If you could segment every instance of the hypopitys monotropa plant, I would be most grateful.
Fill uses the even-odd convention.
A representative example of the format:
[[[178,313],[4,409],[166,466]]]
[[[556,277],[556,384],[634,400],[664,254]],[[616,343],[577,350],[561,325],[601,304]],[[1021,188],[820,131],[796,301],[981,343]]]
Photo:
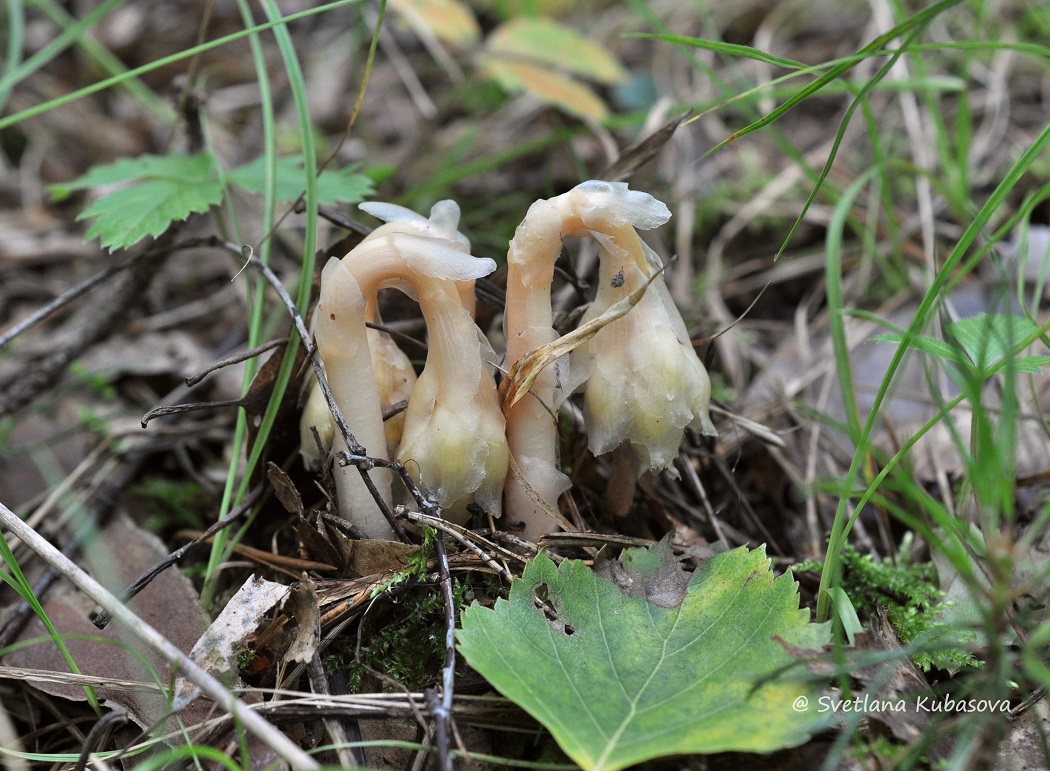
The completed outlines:
[[[644,292],[633,309],[603,327],[574,351],[566,368],[564,359],[538,373],[528,396],[518,399],[506,414],[513,469],[507,480],[505,506],[509,516],[524,523],[524,535],[532,540],[556,528],[557,498],[569,485],[557,464],[557,408],[578,385],[585,383],[585,420],[591,451],[601,455],[628,441],[642,462],[652,470],[670,469],[687,426],[708,435],[716,432],[709,418],[710,380],[692,348],[683,321],[662,279],[660,260],[642,241],[636,231],[656,228],[671,217],[667,207],[648,194],[630,190],[625,183],[589,181],[558,197],[534,203],[516,232],[509,249],[506,315],[507,361],[511,366],[529,353],[555,341],[550,287],[564,237],[589,236],[596,238],[600,253],[600,284],[595,301],[582,320],[581,327],[633,293]]]
[[[497,515],[508,456],[504,420],[498,405],[492,371],[493,354],[460,296],[466,284],[496,269],[492,260],[471,257],[468,244],[456,232],[459,210],[450,200],[436,205],[429,220],[392,205],[370,205],[374,214],[393,221],[377,229],[342,260],[332,259],[324,268],[314,330],[319,352],[335,399],[356,439],[375,457],[388,459],[374,363],[365,324],[379,288],[395,287],[417,299],[426,322],[429,339],[428,359],[410,395],[397,458],[452,519],[464,520],[472,502]],[[340,512],[372,538],[391,538],[393,533],[355,468],[340,469],[336,477]],[[391,477],[387,470],[372,471],[373,480],[386,502],[391,499]],[[346,450],[338,438],[335,450]]]
[[[686,428],[714,435],[709,415],[710,382],[689,341],[684,323],[662,279],[660,259],[641,241],[636,230],[658,227],[670,217],[667,207],[648,194],[629,190],[626,184],[589,181],[560,196],[533,204],[517,231],[508,252],[507,304],[504,324],[510,373],[503,388],[506,440],[504,444],[488,344],[471,320],[472,280],[487,274],[495,264],[466,256],[470,245],[455,231],[459,212],[452,201],[437,205],[429,219],[390,204],[366,204],[366,210],[391,222],[377,230],[346,258],[326,265],[316,326],[318,345],[339,403],[353,404],[359,419],[358,440],[380,448],[377,399],[371,398],[382,356],[359,339],[371,309],[367,301],[381,286],[396,285],[417,297],[429,328],[431,350],[425,370],[413,388],[397,456],[453,518],[463,520],[470,502],[498,515],[500,508],[498,485],[511,461],[505,489],[505,507],[531,540],[558,527],[557,500],[569,483],[557,466],[557,409],[578,386],[585,385],[584,412],[591,451],[600,455],[628,442],[644,466],[654,470],[670,469]],[[556,341],[551,303],[551,284],[564,237],[589,235],[597,240],[601,257],[599,291],[576,332]],[[340,477],[340,507],[372,537],[390,537],[385,523],[373,526],[354,511],[379,513],[355,473],[342,473]],[[336,345],[347,319],[353,319],[354,344]],[[553,360],[571,349],[552,366],[518,367],[528,360]],[[381,490],[389,496],[389,479],[380,472]],[[361,357],[355,369],[350,356]],[[351,311],[333,318],[340,308]]]

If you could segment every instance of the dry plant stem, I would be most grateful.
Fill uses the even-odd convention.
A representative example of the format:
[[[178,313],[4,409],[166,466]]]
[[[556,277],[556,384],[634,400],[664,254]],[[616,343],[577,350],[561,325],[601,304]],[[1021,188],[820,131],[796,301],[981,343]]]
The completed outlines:
[[[332,741],[336,746],[335,750],[340,764],[343,768],[356,768],[363,764],[363,758],[360,763],[352,748],[347,746],[351,741],[349,733],[341,718],[325,714],[321,719]],[[319,653],[316,649],[307,666],[309,683],[312,691],[321,696],[331,696],[331,690]]]
[[[503,578],[508,584],[513,580],[513,576],[508,569],[501,565],[483,549],[474,542],[481,539],[477,534],[440,518],[407,510],[400,506],[396,513],[417,524],[427,525],[453,538],[463,546],[484,561],[492,570]],[[525,561],[521,556],[489,542],[484,543],[494,551],[498,551],[503,557],[524,563]]]
[[[253,358],[287,343],[287,339],[275,339],[250,349],[214,362],[204,369],[194,375],[185,378],[185,384],[190,387],[195,386],[211,373],[219,369]]]
[[[398,540],[407,541],[405,534],[390,508],[370,478],[368,471],[379,465],[388,466],[381,459],[371,458],[366,455],[365,448],[358,442],[350,431],[330,388],[316,350],[312,344],[310,334],[297,310],[296,305],[272,270],[267,265],[248,253],[248,264],[260,271],[278,294],[289,313],[299,336],[307,350],[315,376],[326,402],[329,406],[343,442],[348,449],[344,455],[346,463],[355,465],[360,473],[362,481],[376,505],[386,519]]]
[[[50,302],[43,306],[0,336],[0,348],[50,315],[64,306],[128,267],[135,260],[131,260],[108,268],[78,285],[67,290]]]
[[[145,571],[125,588],[119,596],[119,602],[126,603],[132,599],[152,582],[159,574],[179,561],[194,548],[204,543],[218,532],[228,527],[251,510],[261,496],[262,488],[257,487],[250,491],[241,504],[226,517],[213,523],[207,530]],[[104,629],[112,618],[108,611],[103,611],[96,616],[92,623],[99,629]]]
[[[444,534],[439,532],[436,542],[436,550],[438,558],[440,586],[442,592],[445,617],[445,637],[446,655],[442,675],[442,688],[440,701],[431,707],[431,711],[434,716],[439,768],[443,771],[452,771],[452,761],[450,751],[451,712],[454,688],[455,670],[455,606],[447,552],[444,540]]]
[[[320,767],[315,761],[278,729],[233,696],[224,685],[204,670],[156,630],[124,605],[113,595],[29,527],[0,502],[0,525],[11,532],[87,596],[112,614],[136,637],[158,653],[184,677],[235,718],[251,733],[296,769],[310,769]]]
[[[80,528],[69,537],[63,545],[61,553],[71,560],[81,548],[84,532],[90,530],[98,531],[104,527],[112,514],[118,497],[137,475],[147,456],[147,452],[137,452],[117,471],[114,477],[102,484],[84,506],[86,516]],[[8,616],[0,633],[0,649],[14,641],[32,612],[32,607],[22,599]],[[58,576],[58,572],[50,566],[31,589],[36,600],[41,602]]]

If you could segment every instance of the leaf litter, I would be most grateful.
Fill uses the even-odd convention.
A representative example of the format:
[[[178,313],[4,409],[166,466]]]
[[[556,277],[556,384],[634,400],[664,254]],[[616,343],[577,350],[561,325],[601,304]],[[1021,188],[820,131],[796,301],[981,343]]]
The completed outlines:
[[[807,470],[811,450],[797,440],[813,425],[808,416],[799,414],[792,400],[801,395],[806,409],[842,419],[846,413],[822,397],[818,386],[796,387],[828,359],[820,344],[821,318],[805,312],[813,307],[809,291],[820,279],[818,273],[806,272],[806,249],[820,233],[820,211],[803,225],[798,238],[799,252],[777,266],[765,261],[770,232],[780,232],[777,220],[786,201],[766,198],[764,211],[749,216],[739,230],[734,216],[751,202],[752,194],[766,192],[752,174],[757,165],[775,173],[784,159],[773,144],[759,141],[751,145],[739,142],[703,163],[696,178],[701,201],[710,201],[696,212],[695,231],[688,231],[686,211],[676,211],[673,226],[681,229],[667,235],[667,243],[657,245],[666,252],[683,251],[680,235],[688,232],[705,241],[729,235],[732,247],[727,278],[715,290],[735,315],[747,308],[757,286],[774,279],[773,291],[740,326],[754,344],[736,351],[753,376],[779,378],[795,387],[785,391],[763,392],[758,388],[734,403],[761,423],[774,426],[785,440],[786,448],[757,447],[735,430],[725,431],[713,449],[691,440],[684,448],[679,462],[688,465],[701,485],[691,486],[692,475],[685,473],[682,485],[671,485],[666,480],[645,478],[627,492],[612,493],[615,505],[606,510],[601,500],[626,475],[589,456],[571,437],[564,450],[573,465],[574,493],[567,516],[591,530],[605,529],[613,549],[630,539],[653,542],[666,532],[674,531],[679,546],[687,541],[700,546],[705,553],[746,543],[753,548],[769,540],[763,530],[773,535],[770,547],[797,558],[814,556],[813,543],[821,544],[820,530],[810,523],[827,515],[827,497],[814,495],[812,512],[798,503],[797,497],[815,478]],[[368,140],[370,161],[397,169],[397,175],[382,192],[391,200],[396,192],[412,208],[426,210],[417,202],[435,194],[429,180],[455,175],[454,164],[465,157],[485,160],[509,148],[544,139],[555,119],[532,101],[512,99],[488,111],[473,104],[467,115],[445,111],[433,122],[420,119],[405,93],[401,75],[393,67],[378,67],[369,96],[381,105],[371,111]],[[345,578],[334,581],[316,576],[318,620],[323,635],[342,623],[355,620],[383,589],[387,581],[414,565],[414,580],[431,581],[435,566],[428,558],[413,547],[374,562],[356,563],[360,577],[353,576],[350,545],[364,546],[315,511],[304,520],[286,517],[280,507],[268,504],[260,517],[262,527],[243,534],[257,548],[278,550],[339,566]],[[96,251],[86,251],[79,233],[70,223],[76,212],[71,208],[58,208],[28,194],[19,200],[14,221],[23,238],[13,247],[0,249],[0,323],[6,324],[68,286],[72,276],[94,273],[103,263]],[[90,167],[98,168],[118,157],[165,152],[145,122],[129,122],[123,117],[135,109],[128,97],[120,93],[110,102],[88,99],[74,103],[71,113],[52,112],[37,119],[32,136],[16,138],[33,151],[25,158],[41,158],[39,187],[74,178]],[[215,272],[216,259],[208,257],[209,270],[200,270],[201,261],[159,264],[154,290],[138,293],[143,306],[129,317],[119,336],[108,337],[108,347],[118,352],[126,344],[130,359],[119,371],[109,368],[109,378],[118,388],[113,398],[130,415],[137,415],[163,398],[188,371],[176,372],[164,367],[158,338],[140,334],[136,326],[155,313],[179,309],[179,304],[225,288],[238,266],[226,265]],[[554,144],[542,155],[523,155],[524,162],[493,163],[485,170],[458,184],[455,194],[465,200],[483,201],[491,208],[471,224],[478,233],[507,231],[499,219],[521,209],[539,191],[573,185],[578,164],[595,171],[608,165],[597,144],[579,131],[562,145]],[[728,134],[721,115],[714,115],[709,123],[701,120],[659,137],[659,145],[637,160],[625,155],[615,174],[635,174],[635,179],[693,194],[684,172],[707,146]],[[166,430],[173,437],[170,454],[157,457],[157,470],[196,481],[203,491],[212,493],[209,516],[219,509],[217,496],[226,468],[219,461],[229,446],[185,425]],[[656,578],[640,578],[620,560],[601,556],[593,581],[601,581],[627,602],[667,612],[681,606],[685,572],[677,571],[661,556]],[[230,156],[230,168],[250,162],[256,156],[248,125],[237,64],[213,69],[211,104],[220,120],[215,120],[216,141]],[[963,467],[951,459],[959,447],[956,437],[969,435],[969,423],[958,412],[956,429],[930,435],[928,445],[914,467],[915,477],[952,495],[952,483]],[[666,81],[680,87],[694,77],[692,71],[679,60],[657,60],[656,48],[632,49],[641,43],[617,41],[613,27],[633,25],[629,18],[613,14],[595,24],[575,27],[603,38],[610,50],[615,48],[633,71],[656,60]],[[862,24],[840,25],[832,36],[822,21],[808,34],[805,19],[782,19],[755,33],[779,35],[802,49],[790,55],[801,62],[826,60],[829,56],[819,48],[830,39],[841,44],[841,29],[860,29]],[[878,438],[889,451],[909,435],[908,425],[915,425],[916,415],[907,411],[920,402],[919,423],[928,416],[931,403],[918,368],[919,398],[911,398],[902,388],[890,403]],[[58,407],[38,402],[31,417],[55,427],[97,430],[99,421],[81,423],[80,406],[90,403],[85,394],[93,384],[65,381],[70,390],[57,400]],[[236,302],[226,311],[196,322],[191,319],[179,333],[194,338],[201,349],[218,356],[220,339],[232,330],[243,327],[242,306]],[[349,47],[326,43],[325,30],[303,20],[300,35],[312,33],[317,45],[302,48],[308,67],[351,70]],[[567,572],[579,578],[577,560],[594,558],[602,534],[590,532],[589,540],[551,539],[550,558]],[[193,43],[195,30],[176,24],[158,34],[159,19],[145,18],[122,28],[140,34],[138,45],[148,50],[163,39],[187,49]],[[1039,496],[1040,476],[1050,463],[1040,431],[1024,431],[1025,449],[1017,453],[1034,499]],[[492,568],[466,550],[451,556],[452,569],[462,576],[472,576],[472,591],[483,604],[490,604],[502,589],[480,580]],[[819,110],[807,115],[799,108],[785,119],[801,147],[813,147],[826,135],[828,120]],[[834,477],[853,448],[824,432],[815,461],[820,476]],[[552,565],[546,565],[549,581],[544,605],[558,622],[574,631],[567,639],[578,638],[582,631],[579,619],[564,621],[565,599],[552,589],[557,574]],[[28,506],[36,493],[20,483],[30,472],[4,472],[4,504]],[[265,415],[267,390],[275,379],[279,355],[264,376],[257,381],[248,428],[253,432]],[[76,470],[90,444],[60,447],[58,470],[50,472],[51,484]],[[288,474],[291,487],[309,510],[322,498],[312,481],[293,468]],[[499,533],[485,535],[493,541],[475,543],[487,553],[498,539],[502,548],[521,552],[517,560],[491,551],[517,570],[523,556],[532,556],[530,549]],[[885,725],[892,738],[903,745],[915,741],[915,728],[927,726],[917,715]],[[38,450],[61,446],[46,434],[29,445],[15,444],[22,461],[35,455],[34,471],[47,467]],[[230,566],[225,594],[211,611],[225,607],[252,569]],[[49,321],[32,336],[32,343],[39,349],[60,339],[62,316]],[[855,369],[865,375],[869,391],[878,384],[880,358],[872,358],[865,364],[863,350],[858,349]],[[861,539],[868,547],[887,552],[895,545],[880,542],[876,525],[867,516],[861,523]],[[411,36],[399,29],[395,37],[415,65],[427,60],[428,53],[416,46]],[[80,83],[85,76],[70,58],[57,61],[56,72],[68,83]],[[1017,722],[1029,738],[1038,731],[1042,713],[1038,704]],[[733,73],[747,79],[760,80],[763,62],[736,62]],[[172,606],[191,611],[196,606],[196,588],[187,594],[171,594]],[[713,7],[707,23],[724,30],[731,21],[727,8]],[[318,130],[338,134],[347,116],[337,109]],[[271,607],[271,618],[259,622],[255,632],[271,623],[298,629],[298,625]],[[711,97],[714,81],[698,83],[689,101],[700,104]],[[915,680],[904,658],[899,658],[908,684],[891,693],[909,693],[926,679]],[[115,26],[100,28],[100,41],[115,48],[129,44],[115,37]],[[741,585],[764,584],[769,568],[740,575]],[[135,706],[130,696],[116,696],[115,701],[144,718],[155,714]],[[292,439],[272,439],[273,457],[279,464]],[[561,76],[557,68],[543,67],[531,76],[539,83]],[[810,339],[801,336],[798,348],[776,347],[804,327]],[[1031,570],[1025,564],[1026,583],[1039,574],[1041,553],[1034,551]],[[260,658],[263,675],[248,673],[267,687],[278,684]],[[436,94],[443,94],[445,86],[419,66],[427,85]],[[42,138],[68,149],[64,155],[39,151]],[[209,232],[197,217],[189,217],[186,235]],[[809,605],[814,589],[800,576],[802,601]],[[257,214],[246,211],[245,232],[257,232]],[[25,360],[4,350],[5,365],[16,369]],[[166,294],[155,288],[172,280],[185,290]],[[399,708],[421,707],[423,702],[397,696]],[[21,190],[5,166],[5,191]],[[255,171],[245,176],[245,190],[259,189]],[[56,609],[54,618],[72,622],[73,610]],[[629,131],[615,131],[615,141],[631,142],[635,135]],[[884,647],[893,655],[903,657],[889,634]],[[47,214],[47,226],[34,231],[26,226]],[[235,21],[219,9],[216,23],[226,27]],[[703,30],[683,20],[683,33],[701,35]],[[69,139],[86,124],[95,127],[78,141]],[[1025,403],[1026,412],[1041,409],[1041,399],[1033,398]],[[1041,756],[1029,746],[1024,761],[1038,763]],[[713,565],[692,566],[698,575],[721,564],[712,556]],[[467,694],[456,693],[456,708],[471,704]],[[1001,314],[1003,308],[988,303],[981,306],[985,313]],[[318,95],[318,103],[344,104],[330,95]],[[413,319],[391,315],[392,323],[412,325]],[[14,108],[25,104],[26,94],[14,93]],[[54,660],[52,678],[64,671],[64,664]],[[601,89],[603,100],[618,96],[615,89]],[[752,767],[765,761],[749,755],[744,764]],[[473,718],[465,708],[458,714],[464,725]],[[487,96],[483,88],[475,88],[471,96],[480,100]],[[871,343],[866,349],[893,349],[886,343]],[[860,667],[854,673],[859,683],[869,683]],[[717,331],[700,323],[697,330],[704,335]],[[0,456],[5,469],[15,469],[8,456]],[[0,438],[8,437],[9,424],[0,424]],[[523,719],[503,716],[503,727]],[[232,410],[224,425],[233,434]],[[4,666],[13,666],[13,652],[4,658]],[[820,735],[807,746],[822,748]],[[900,316],[906,324],[914,305]],[[300,727],[317,722],[302,716]],[[990,152],[1010,143],[995,141]],[[981,146],[975,147],[975,164],[980,160]],[[87,653],[84,664],[92,664],[94,654]],[[959,596],[958,608],[963,609],[965,592]],[[670,271],[676,274],[686,266],[672,266]],[[159,88],[167,88],[167,82],[152,81]],[[692,320],[702,319],[694,306]],[[275,661],[288,641],[282,640]],[[1031,417],[1028,425],[1037,426],[1038,418]],[[778,573],[784,564],[778,560],[774,566]],[[104,672],[115,679],[116,668]],[[526,570],[535,572],[539,559]],[[1002,768],[1016,763],[1003,759]],[[390,601],[384,594],[377,604]],[[538,749],[521,750],[523,756]],[[191,369],[189,362],[176,368]],[[349,16],[339,18],[349,26]],[[942,570],[942,579],[953,574]],[[978,282],[988,288],[987,278]],[[792,317],[797,307],[801,317]],[[1028,400],[1027,389],[1019,391]],[[685,583],[686,598],[691,584]],[[292,167],[288,160],[280,168]],[[1021,751],[1013,741],[1013,752]],[[486,18],[486,30],[493,20]]]

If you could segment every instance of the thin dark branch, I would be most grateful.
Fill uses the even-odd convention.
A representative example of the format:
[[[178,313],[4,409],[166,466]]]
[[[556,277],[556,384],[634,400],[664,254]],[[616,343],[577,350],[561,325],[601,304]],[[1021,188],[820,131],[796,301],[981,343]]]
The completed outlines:
[[[412,345],[425,353],[428,351],[428,344],[402,332],[400,332],[382,324],[378,324],[370,322],[366,322],[366,327],[380,331],[385,333],[396,340]]]
[[[128,602],[151,583],[160,573],[178,562],[194,548],[204,543],[214,535],[232,524],[251,510],[261,496],[262,488],[257,487],[248,493],[243,502],[224,518],[217,521],[193,540],[178,549],[148,569],[128,585],[117,598],[123,603]],[[104,629],[111,619],[110,613],[103,611],[92,620],[97,628]]]
[[[215,371],[240,362],[253,358],[284,344],[288,341],[282,338],[272,340],[255,347],[214,362],[199,372],[185,379],[185,385],[193,386],[199,383],[208,375]]]
[[[107,268],[94,276],[62,293],[52,301],[43,306],[0,336],[0,349],[12,340],[70,302],[86,293],[116,274],[124,270],[140,257]]]
[[[174,228],[161,239],[170,239],[147,250],[140,256],[129,261],[124,272],[110,296],[85,308],[67,325],[71,332],[61,343],[61,348],[39,358],[31,359],[15,370],[15,375],[0,384],[0,417],[12,414],[50,391],[65,368],[93,345],[107,336],[119,323],[131,307],[140,302],[151,280],[158,272],[157,256],[167,250]]]
[[[188,412],[233,407],[239,407],[244,405],[246,399],[242,398],[208,402],[200,402],[162,406],[149,410],[141,419],[141,428],[146,428],[149,422],[155,419]]]

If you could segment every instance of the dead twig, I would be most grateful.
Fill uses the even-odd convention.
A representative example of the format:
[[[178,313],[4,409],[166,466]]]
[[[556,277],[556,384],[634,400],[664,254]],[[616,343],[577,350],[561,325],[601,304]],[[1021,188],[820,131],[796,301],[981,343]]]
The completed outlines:
[[[162,572],[178,562],[194,548],[198,546],[245,515],[255,504],[261,496],[262,488],[257,487],[248,493],[243,502],[226,517],[217,521],[199,536],[175,551],[145,571],[125,588],[118,597],[120,603],[127,603],[150,584]],[[107,611],[103,611],[95,617],[93,623],[99,630],[104,629],[112,619],[112,615]]]
[[[319,764],[282,732],[230,693],[224,685],[203,669],[166,638],[123,604],[112,594],[23,522],[0,502],[0,524],[15,535],[42,559],[54,567],[77,588],[123,623],[132,634],[159,654],[188,681],[234,717],[244,728],[296,769],[308,769],[319,768]]]
[[[198,384],[208,375],[217,370],[255,357],[287,343],[287,339],[275,339],[237,354],[218,360],[196,374],[185,378],[185,384],[191,387]]]

